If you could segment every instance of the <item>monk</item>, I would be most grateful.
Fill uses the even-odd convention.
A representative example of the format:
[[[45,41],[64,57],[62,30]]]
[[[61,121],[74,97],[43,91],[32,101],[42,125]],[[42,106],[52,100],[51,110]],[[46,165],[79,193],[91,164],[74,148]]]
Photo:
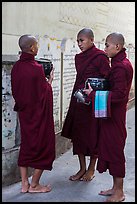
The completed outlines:
[[[19,117],[21,134],[21,141],[18,161],[18,165],[20,168],[21,177],[22,181],[22,187],[21,192],[26,193],[26,192],[35,193],[43,192],[43,193],[51,191],[51,186],[49,185],[44,186],[39,183],[39,181],[44,170],[52,170],[52,165],[55,158],[55,137],[53,115],[53,96],[51,84],[54,76],[54,71],[51,72],[49,80],[45,77],[43,67],[33,58],[37,55],[38,49],[38,43],[37,39],[33,36],[29,35],[22,35],[19,39],[19,46],[21,49],[21,53],[20,58],[14,65],[11,72],[11,82],[12,92],[15,103],[14,110],[17,111]],[[28,167],[34,168],[34,172],[32,178],[31,183],[29,183],[28,176]]]
[[[79,171],[75,174],[68,178],[73,181],[79,180],[86,181],[91,181],[94,177],[95,166],[98,154],[97,149],[98,134],[99,126],[98,119],[92,117],[90,105],[87,105],[82,103],[78,103],[76,98],[74,97],[74,93],[79,89],[83,89],[85,86],[85,82],[87,78],[92,77],[107,78],[109,74],[110,69],[108,57],[106,56],[105,52],[97,48],[94,43],[94,34],[92,30],[88,28],[83,28],[85,29],[80,30],[77,36],[77,42],[81,52],[75,56],[75,64],[77,73],[75,82],[72,93],[70,104],[64,123],[61,134],[64,137],[71,139],[73,146],[73,155],[78,155],[80,167]],[[90,156],[90,161],[88,167],[86,167],[86,156]]]
[[[121,202],[125,200],[125,197],[123,189],[123,180],[125,176],[125,160],[124,149],[126,141],[127,134],[126,125],[126,115],[128,99],[133,77],[133,68],[130,62],[126,56],[126,50],[124,46],[125,40],[122,34],[118,33],[112,33],[107,36],[105,44],[105,51],[108,56],[111,60],[111,70],[109,80],[110,84],[110,88],[108,102],[109,106],[111,103],[111,116],[106,119],[100,119],[101,121],[99,141],[98,154],[97,170],[101,173],[105,172],[105,171],[109,170],[109,174],[113,176],[113,185],[111,189],[101,191],[98,195],[109,196],[106,202]],[[89,95],[87,96],[92,98],[94,94],[92,89],[89,84],[89,89],[84,91]]]

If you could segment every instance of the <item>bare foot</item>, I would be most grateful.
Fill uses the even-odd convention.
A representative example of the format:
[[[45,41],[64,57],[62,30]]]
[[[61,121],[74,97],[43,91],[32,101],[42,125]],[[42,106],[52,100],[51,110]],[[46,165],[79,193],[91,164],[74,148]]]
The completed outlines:
[[[22,182],[22,186],[21,193],[27,193],[30,186],[29,182],[25,181],[27,182]]]
[[[120,195],[116,194],[114,194],[110,196],[105,202],[121,202],[125,200],[125,198],[124,194],[122,195],[118,194]]]
[[[87,170],[85,174],[79,179],[82,181],[91,181],[95,176],[93,171]]]
[[[112,189],[108,189],[110,190],[100,191],[99,195],[106,196],[112,196],[110,195],[114,194],[114,190]]]
[[[51,190],[51,189],[50,185],[44,186],[43,186],[39,184],[40,185],[38,185],[34,187],[30,186],[28,192],[31,193],[44,193],[52,191]]]
[[[76,174],[69,177],[69,180],[73,181],[80,180],[80,179],[83,175],[83,174],[86,172],[81,170],[76,173]]]

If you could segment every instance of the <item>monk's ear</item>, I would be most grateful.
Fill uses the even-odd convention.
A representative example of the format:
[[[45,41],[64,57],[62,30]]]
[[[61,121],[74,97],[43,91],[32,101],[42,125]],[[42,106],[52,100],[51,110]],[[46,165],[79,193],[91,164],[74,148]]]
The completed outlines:
[[[116,49],[119,50],[120,49],[120,45],[118,44],[116,44]]]
[[[30,47],[30,51],[34,52],[35,48],[34,50],[34,45],[31,45]]]
[[[91,43],[95,42],[94,41],[94,38],[91,38]]]

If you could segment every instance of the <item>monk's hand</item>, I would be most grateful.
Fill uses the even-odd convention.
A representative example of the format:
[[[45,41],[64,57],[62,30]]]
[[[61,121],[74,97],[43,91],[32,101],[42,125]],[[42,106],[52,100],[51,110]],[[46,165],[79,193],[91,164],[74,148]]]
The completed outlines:
[[[52,82],[54,78],[54,69],[55,71],[54,67],[50,73],[50,76],[48,80],[48,83],[52,84]]]
[[[90,83],[88,83],[88,87],[89,87],[88,89],[84,88],[83,91],[85,94],[89,95],[93,90],[91,86],[90,85]]]

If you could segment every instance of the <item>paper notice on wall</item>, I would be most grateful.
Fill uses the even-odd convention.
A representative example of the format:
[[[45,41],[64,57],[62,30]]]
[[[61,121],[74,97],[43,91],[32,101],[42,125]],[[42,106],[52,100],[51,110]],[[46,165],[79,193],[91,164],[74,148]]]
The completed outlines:
[[[78,49],[77,43],[76,41],[69,39],[67,40],[66,41],[65,48],[63,54],[63,106],[62,115],[63,115],[62,119],[64,120],[66,116],[70,102],[70,100],[74,84],[76,76],[75,61],[75,55],[80,52],[79,47]]]
[[[61,68],[61,56],[60,45],[60,41],[59,41],[54,38],[45,37],[41,37],[40,39],[39,37],[39,51],[37,55],[37,58],[43,58],[51,60],[53,64],[54,70],[55,68],[54,75],[54,79],[52,83],[53,93],[53,113],[54,117],[55,129],[56,132],[60,130],[60,98],[61,90],[60,92],[61,86],[60,88],[61,74],[60,70]]]

